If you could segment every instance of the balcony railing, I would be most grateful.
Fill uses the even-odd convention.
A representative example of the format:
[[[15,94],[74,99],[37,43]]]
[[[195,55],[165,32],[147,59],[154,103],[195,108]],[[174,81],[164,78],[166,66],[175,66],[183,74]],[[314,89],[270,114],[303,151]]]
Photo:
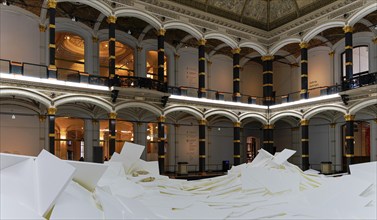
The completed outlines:
[[[126,88],[140,88],[154,90],[162,92],[166,92],[171,94],[192,97],[198,97],[198,88],[185,86],[177,87],[169,86],[165,83],[149,78],[130,76],[117,76],[115,79],[115,86]],[[308,90],[309,98],[332,94],[347,90],[375,84],[377,83],[377,72],[371,73],[365,72],[355,74],[351,80],[348,81],[344,78],[343,84],[313,88]],[[0,72],[5,73],[18,74],[30,77],[43,78],[49,78],[47,65],[42,65],[23,62],[16,62],[4,59],[0,59]],[[57,80],[73,82],[86,83],[93,85],[108,86],[110,85],[110,81],[108,77],[98,76],[75,70],[63,68],[57,68]],[[233,101],[233,93],[207,89],[206,99],[229,101]],[[299,91],[286,94],[276,95],[273,100],[275,104],[297,101],[301,99]],[[263,105],[263,97],[252,96],[245,94],[241,94],[241,99],[239,100],[243,103]]]

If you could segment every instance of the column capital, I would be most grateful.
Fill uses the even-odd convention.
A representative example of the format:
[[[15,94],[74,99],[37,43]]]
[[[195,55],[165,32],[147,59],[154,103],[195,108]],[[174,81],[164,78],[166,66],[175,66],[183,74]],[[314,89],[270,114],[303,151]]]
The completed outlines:
[[[58,109],[54,107],[50,107],[47,109],[48,115],[55,115],[57,110]]]
[[[353,27],[348,25],[344,26],[343,29],[344,33],[352,33],[353,31]]]
[[[235,122],[233,123],[234,127],[241,127],[241,122]]]
[[[301,49],[306,48],[307,49],[309,45],[307,42],[303,41],[299,44],[299,45]]]
[[[207,40],[203,38],[202,38],[198,40],[198,45],[205,45]]]
[[[344,115],[345,120],[348,121],[354,121],[355,117],[355,115],[353,115],[347,114],[349,115]]]
[[[41,123],[45,121],[46,117],[45,115],[39,115],[39,120]]]
[[[166,119],[166,117],[162,115],[158,117],[157,118],[158,122],[160,122],[164,123]]]
[[[157,35],[160,36],[164,36],[166,32],[166,30],[162,28],[161,28],[157,31]]]
[[[41,32],[45,32],[46,30],[46,26],[42,24],[39,24],[39,31]]]
[[[117,113],[115,112],[110,112],[108,115],[109,119],[116,119],[117,117]]]
[[[263,129],[274,129],[274,124],[265,124],[264,126],[263,124]]]
[[[374,44],[377,44],[377,36],[373,38],[372,41]]]
[[[48,4],[47,2],[48,8],[56,8],[57,2],[56,0],[48,0]]]
[[[300,122],[301,126],[308,126],[309,124],[309,120],[305,119],[302,119]]]
[[[204,119],[200,119],[202,120],[198,120],[200,126],[201,125],[206,125],[206,122],[208,122]]]
[[[241,48],[235,48],[231,50],[232,54],[240,54]]]
[[[329,56],[334,57],[335,51],[334,52],[333,50],[329,52]]]
[[[93,44],[94,43],[98,43],[99,40],[98,37],[93,36],[92,39]]]
[[[336,127],[336,123],[331,123],[330,126],[331,128],[335,128]]]
[[[107,17],[107,22],[110,23],[116,23],[117,17],[112,15]]]
[[[263,61],[267,61],[275,59],[274,58],[274,56],[272,55],[265,55],[267,56],[262,56],[261,59]]]

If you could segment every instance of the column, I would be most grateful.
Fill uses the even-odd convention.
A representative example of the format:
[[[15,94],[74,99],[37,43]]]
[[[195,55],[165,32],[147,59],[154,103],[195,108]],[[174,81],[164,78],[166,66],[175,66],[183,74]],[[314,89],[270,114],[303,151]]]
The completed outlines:
[[[115,152],[116,138],[116,122],[117,114],[116,112],[113,112],[109,113],[109,157],[111,158],[114,152]]]
[[[93,139],[94,140],[93,132],[94,126],[92,119],[84,119],[84,157],[85,161],[89,162],[93,162],[93,146],[95,146]]]
[[[263,149],[267,151],[271,154],[274,154],[273,145],[274,144],[273,137],[273,131],[274,125],[270,124],[265,124],[263,128]]]
[[[344,117],[346,122],[345,141],[346,146],[345,147],[346,152],[345,153],[347,170],[349,173],[349,165],[353,164],[354,150],[354,128],[353,123],[354,125],[354,120],[355,116],[353,115],[345,115]]]
[[[164,127],[165,120],[165,116],[161,116],[157,118],[158,120],[158,159],[159,169],[160,175],[164,174],[165,170],[165,130],[165,125]]]
[[[199,119],[199,172],[201,173],[205,172],[206,154],[206,121],[205,119],[201,119],[200,121]]]
[[[308,43],[306,42],[301,42],[299,45],[301,49],[301,89],[300,93],[301,99],[307,99],[308,97],[308,48]]]
[[[240,58],[240,53],[241,49],[240,48],[236,48],[232,50],[233,56],[233,101],[236,102],[240,102],[241,98],[240,89],[240,64],[239,66]]]
[[[48,126],[49,134],[48,132],[49,142],[49,152],[53,154],[55,154],[55,116],[57,109],[53,107],[49,107],[51,108],[48,108]]]
[[[164,37],[166,30],[161,28],[158,32],[158,38],[157,36],[158,42],[158,81],[160,82],[164,82],[164,39],[165,39]]]
[[[47,132],[46,125],[46,116],[44,115],[39,115],[39,145],[39,149],[40,151],[44,149],[49,150],[47,149],[46,148],[46,130]]]
[[[92,74],[96,76],[100,76],[100,70],[99,53],[99,41],[98,37],[93,36],[92,38],[93,50],[92,48],[93,54],[92,58],[93,60],[93,70]]]
[[[308,169],[309,169],[309,129],[309,120],[304,119],[300,121],[301,127],[301,133],[302,133],[301,138],[302,154],[301,152],[302,162],[302,170],[304,171]]]
[[[235,122],[234,125],[234,138],[233,142],[234,146],[234,152],[233,157],[234,161],[233,164],[235,165],[239,165],[240,163],[240,157],[241,159],[240,152],[240,132],[241,122]]]
[[[270,55],[266,55],[268,56],[264,56],[261,58],[263,62],[263,96],[264,100],[263,104],[265,105],[269,105],[273,104],[274,97],[273,96],[273,62],[274,56]]]
[[[48,4],[49,20],[49,57],[48,74],[48,78],[52,78],[56,79],[57,77],[57,68],[55,65],[55,51],[56,47],[55,42],[55,27],[56,29],[55,23],[56,9],[57,1],[55,0],[49,0],[47,4]]]
[[[206,40],[203,38],[198,41],[199,47],[199,66],[198,70],[199,74],[199,81],[198,97],[200,98],[204,98],[206,97],[205,80],[206,73],[205,72],[205,46]]]
[[[115,44],[116,40],[115,35],[115,27],[117,18],[114,16],[109,16],[107,19],[108,24],[109,22],[109,41],[108,45],[109,53],[109,70],[110,86],[113,86],[113,80],[115,76],[115,58],[116,60],[115,51]]]
[[[352,36],[353,28],[350,26],[347,25],[343,27],[343,28],[345,35],[345,60],[346,74],[346,78],[344,83],[344,89],[347,90],[351,88],[351,83],[353,76],[353,43]]]

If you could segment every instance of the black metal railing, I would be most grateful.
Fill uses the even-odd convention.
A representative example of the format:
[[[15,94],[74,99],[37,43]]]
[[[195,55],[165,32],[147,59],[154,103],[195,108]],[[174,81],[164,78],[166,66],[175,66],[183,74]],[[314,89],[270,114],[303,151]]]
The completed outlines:
[[[150,78],[130,76],[117,76],[115,85],[124,88],[138,88],[154,90],[175,95],[194,97],[198,97],[198,88],[186,86],[175,87],[173,86],[167,86],[167,84]],[[348,80],[344,77],[341,85],[323,86],[309,89],[308,92],[310,98],[316,97],[324,95],[334,94],[339,92],[375,84],[377,83],[377,72],[372,73],[366,72],[362,72],[360,73],[354,74],[352,79]],[[0,58],[0,72],[4,73],[17,74],[31,77],[42,78],[49,78],[47,65],[43,65],[24,62],[17,62]],[[63,81],[87,83],[93,85],[110,86],[110,81],[108,77],[93,75],[76,70],[65,68],[57,68],[56,78]],[[233,99],[233,93],[207,89],[206,98],[215,100],[232,101]],[[301,100],[299,91],[286,94],[277,95],[273,97],[275,105],[276,104]],[[241,94],[241,103],[256,104],[263,105],[263,97],[253,96],[245,94]],[[130,73],[134,74],[132,69]]]

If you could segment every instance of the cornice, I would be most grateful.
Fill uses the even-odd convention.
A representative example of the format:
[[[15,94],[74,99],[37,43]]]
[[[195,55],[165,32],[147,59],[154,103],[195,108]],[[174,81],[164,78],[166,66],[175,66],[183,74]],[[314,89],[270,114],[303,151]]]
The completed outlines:
[[[205,28],[208,30],[213,30],[233,36],[235,39],[240,38],[247,40],[257,41],[266,46],[270,46],[282,38],[297,35],[301,32],[304,32],[325,20],[333,19],[341,17],[346,13],[356,10],[361,7],[368,4],[368,1],[358,0],[338,0],[331,4],[284,25],[267,32],[263,30],[240,23],[195,9],[169,1],[159,0],[135,0],[138,4],[143,5],[145,10],[158,17],[164,16],[168,18],[190,23],[196,26],[200,29]]]

